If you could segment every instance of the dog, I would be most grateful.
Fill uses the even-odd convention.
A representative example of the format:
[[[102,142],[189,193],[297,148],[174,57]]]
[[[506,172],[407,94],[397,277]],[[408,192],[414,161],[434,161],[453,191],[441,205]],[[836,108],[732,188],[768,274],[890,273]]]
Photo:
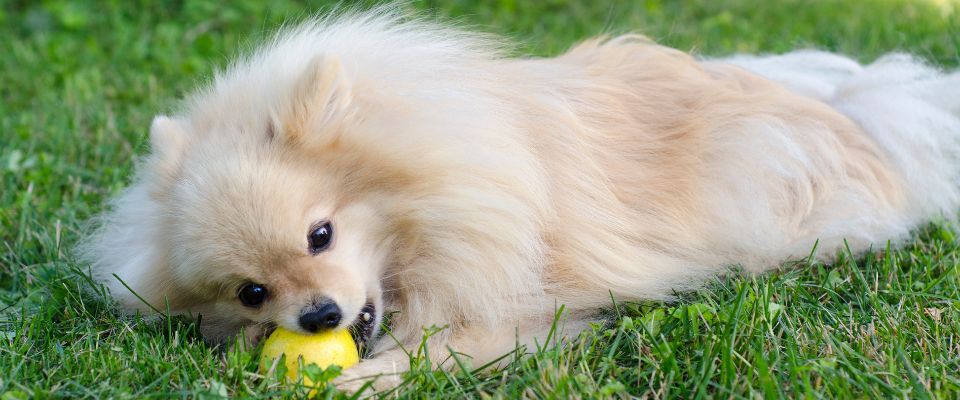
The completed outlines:
[[[960,73],[946,73],[904,54],[891,54],[865,66],[841,55],[808,50],[779,55],[705,59],[659,45],[640,35],[594,38],[554,58],[515,58],[499,39],[423,20],[406,19],[392,11],[376,10],[315,19],[285,30],[189,96],[174,116],[156,116],[149,130],[151,153],[138,165],[131,184],[98,219],[98,226],[81,245],[81,256],[124,309],[148,313],[158,310],[201,317],[201,334],[214,343],[242,336],[253,343],[277,325],[300,333],[352,327],[372,355],[335,380],[340,387],[355,391],[370,376],[378,388],[397,384],[411,350],[420,347],[426,327],[441,327],[425,341],[429,356],[438,364],[456,350],[480,366],[524,345],[543,344],[561,305],[564,334],[575,335],[615,300],[669,300],[738,265],[746,272],[760,272],[809,255],[826,261],[844,247],[856,253],[909,238],[911,230],[935,218],[952,218],[960,199],[957,164],[960,129]],[[390,337],[381,337],[380,327],[388,313]]]

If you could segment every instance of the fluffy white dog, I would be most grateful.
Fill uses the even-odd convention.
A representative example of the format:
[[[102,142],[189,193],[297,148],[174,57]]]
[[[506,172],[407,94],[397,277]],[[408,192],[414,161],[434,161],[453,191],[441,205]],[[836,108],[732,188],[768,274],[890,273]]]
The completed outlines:
[[[854,252],[902,239],[914,228],[935,216],[951,216],[958,205],[957,155],[960,126],[960,74],[945,74],[905,55],[889,55],[865,67],[843,56],[809,50],[778,56],[701,60],[635,35],[589,40],[554,58],[510,58],[495,39],[423,21],[405,21],[390,12],[377,11],[316,20],[285,31],[254,54],[240,60],[188,98],[177,116],[155,118],[151,130],[152,153],[139,168],[132,184],[101,219],[101,228],[84,243],[83,254],[125,309],[150,311],[138,297],[158,308],[202,316],[202,330],[209,340],[224,340],[244,331],[253,340],[275,325],[302,332],[354,327],[374,354],[340,378],[342,386],[356,388],[360,377],[400,371],[408,364],[400,345],[416,349],[426,325],[447,327],[429,339],[430,356],[442,361],[451,349],[469,354],[477,366],[546,335],[558,304],[567,307],[566,332],[575,333],[611,300],[670,299],[673,292],[691,289],[735,263],[754,273],[806,255],[817,242],[820,257],[828,258],[847,243]],[[376,339],[383,314],[391,313],[392,338]],[[392,374],[377,381],[386,386],[397,381]]]

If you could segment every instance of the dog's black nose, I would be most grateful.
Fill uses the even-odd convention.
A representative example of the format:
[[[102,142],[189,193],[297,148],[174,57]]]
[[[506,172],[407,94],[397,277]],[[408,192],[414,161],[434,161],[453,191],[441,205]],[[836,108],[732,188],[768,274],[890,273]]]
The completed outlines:
[[[299,323],[302,328],[308,332],[315,333],[325,329],[331,329],[337,326],[340,322],[342,318],[342,314],[340,308],[334,303],[326,303],[318,309],[304,314],[299,319]]]

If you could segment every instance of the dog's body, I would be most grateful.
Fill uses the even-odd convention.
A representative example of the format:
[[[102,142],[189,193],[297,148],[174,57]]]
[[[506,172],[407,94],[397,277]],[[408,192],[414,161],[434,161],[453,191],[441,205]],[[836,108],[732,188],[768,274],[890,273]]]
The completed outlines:
[[[304,331],[303,315],[335,303],[342,314],[330,327],[355,326],[356,316],[374,310],[370,339],[384,311],[393,313],[390,338],[378,340],[373,358],[348,371],[344,379],[401,370],[406,357],[397,344],[416,348],[427,325],[447,327],[430,338],[431,356],[444,359],[449,347],[471,355],[476,366],[503,354],[546,333],[559,304],[568,309],[567,331],[574,332],[614,298],[620,300],[669,299],[675,291],[694,288],[732,263],[757,272],[809,254],[815,243],[825,258],[847,244],[854,252],[904,238],[912,228],[939,214],[951,215],[958,203],[955,161],[960,124],[960,76],[944,75],[903,56],[887,57],[866,68],[844,57],[807,51],[776,57],[701,61],[635,36],[585,42],[556,59],[504,58],[483,38],[436,26],[370,14],[310,23],[286,33],[257,54],[236,65],[190,99],[181,117],[157,117],[151,130],[152,153],[84,249],[95,270],[127,309],[146,308],[124,285],[158,308],[203,315],[203,331],[210,339],[225,339],[245,328],[252,337],[271,324]],[[237,295],[254,282],[270,294],[259,304]],[[329,221],[333,244],[314,247],[316,228]]]

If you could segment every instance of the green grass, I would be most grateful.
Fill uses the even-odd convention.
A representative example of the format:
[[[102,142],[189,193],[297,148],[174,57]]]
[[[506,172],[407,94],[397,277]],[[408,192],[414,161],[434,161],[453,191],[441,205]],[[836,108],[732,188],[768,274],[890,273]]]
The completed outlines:
[[[302,18],[330,5],[320,3],[237,1],[104,2],[22,1],[0,0],[0,367],[0,399],[64,397],[219,397],[304,396],[307,391],[257,374],[255,357],[243,352],[221,352],[204,344],[193,325],[178,319],[152,322],[124,319],[97,297],[70,254],[85,219],[102,208],[104,199],[121,189],[143,147],[145,131],[153,114],[171,111],[179,98],[238,53],[290,18]],[[928,226],[903,249],[853,257],[844,254],[834,265],[807,265],[757,277],[732,277],[672,304],[623,304],[610,310],[609,322],[556,349],[537,351],[499,371],[451,374],[430,371],[423,360],[413,360],[414,372],[396,394],[402,397],[723,397],[840,397],[955,398],[960,396],[960,246],[951,223]],[[407,6],[515,38],[526,53],[554,55],[579,38],[602,32],[639,31],[670,45],[708,55],[748,52],[777,52],[799,47],[815,47],[845,52],[866,61],[888,51],[906,50],[952,69],[960,62],[960,5],[955,0],[845,1],[694,0],[690,1],[583,2],[502,0],[495,1],[413,1]]]

